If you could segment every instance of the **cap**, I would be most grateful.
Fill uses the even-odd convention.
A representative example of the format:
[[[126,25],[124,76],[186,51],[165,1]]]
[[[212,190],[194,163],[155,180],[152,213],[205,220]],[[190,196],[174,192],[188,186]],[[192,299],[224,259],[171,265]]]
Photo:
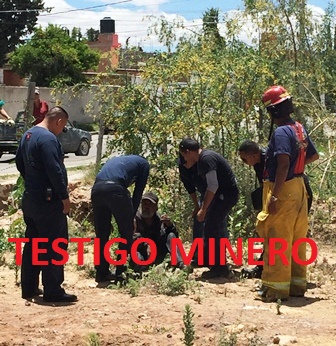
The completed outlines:
[[[151,192],[147,192],[143,194],[142,199],[142,200],[146,199],[150,201],[155,204],[159,204],[158,203],[159,198],[158,197],[155,193]]]
[[[35,94],[40,94],[40,92],[39,87],[36,87],[35,90]]]

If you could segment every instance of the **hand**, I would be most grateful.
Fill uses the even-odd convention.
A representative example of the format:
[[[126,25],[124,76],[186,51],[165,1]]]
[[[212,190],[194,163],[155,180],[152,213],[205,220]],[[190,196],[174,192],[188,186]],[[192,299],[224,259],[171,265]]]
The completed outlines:
[[[169,216],[165,214],[161,216],[160,220],[165,227],[171,227],[172,225],[172,223],[169,217],[167,217]]]
[[[9,119],[5,122],[10,125],[14,125],[15,123],[13,119]]]
[[[277,201],[274,201],[270,200],[268,204],[268,210],[269,214],[272,214],[273,215],[277,213]]]
[[[200,208],[200,209],[197,214],[197,220],[200,222],[204,221],[206,214],[207,211],[204,209]]]
[[[151,253],[151,247],[146,243],[147,254],[148,258],[150,257]]]
[[[194,209],[192,213],[192,217],[195,217],[200,209],[200,208],[197,204],[197,207],[195,204]]]
[[[70,210],[70,202],[69,198],[67,199],[62,200],[63,206],[63,213],[67,215],[69,214]]]

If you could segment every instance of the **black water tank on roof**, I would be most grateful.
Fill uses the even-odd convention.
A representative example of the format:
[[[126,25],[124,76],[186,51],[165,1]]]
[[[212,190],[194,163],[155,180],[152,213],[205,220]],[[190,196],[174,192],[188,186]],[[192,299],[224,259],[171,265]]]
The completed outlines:
[[[114,20],[109,17],[105,17],[101,20],[100,21],[100,32],[101,34],[108,33],[115,33],[115,20]]]

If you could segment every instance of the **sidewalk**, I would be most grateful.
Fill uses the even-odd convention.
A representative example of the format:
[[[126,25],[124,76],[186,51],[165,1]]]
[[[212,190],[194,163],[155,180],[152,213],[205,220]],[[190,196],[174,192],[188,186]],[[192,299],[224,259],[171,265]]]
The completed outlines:
[[[82,171],[77,170],[71,171],[73,170],[69,170],[67,171],[68,179],[69,183],[81,180],[84,176],[85,175],[85,171],[81,170]],[[0,175],[0,185],[15,184],[19,176],[18,172],[17,174],[4,175]]]

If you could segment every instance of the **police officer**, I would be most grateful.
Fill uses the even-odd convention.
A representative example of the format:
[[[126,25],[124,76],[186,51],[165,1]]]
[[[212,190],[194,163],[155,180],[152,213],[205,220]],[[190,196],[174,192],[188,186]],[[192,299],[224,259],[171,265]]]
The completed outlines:
[[[16,156],[16,165],[24,180],[25,186],[22,202],[22,207],[26,230],[25,236],[30,241],[25,243],[22,261],[21,276],[22,298],[29,299],[40,293],[38,286],[40,269],[42,273],[42,283],[44,287],[43,300],[49,302],[73,302],[78,299],[74,294],[66,294],[61,285],[64,280],[64,266],[53,264],[52,260],[61,261],[62,257],[53,250],[52,243],[59,238],[68,239],[67,215],[70,209],[70,204],[67,186],[67,173],[63,161],[64,154],[61,145],[56,136],[60,134],[68,121],[68,113],[62,108],[57,106],[50,110],[42,122],[26,131],[20,141]],[[46,238],[47,242],[38,243],[38,248],[43,248],[43,252],[39,256],[39,261],[47,261],[46,265],[39,266],[33,263],[33,250],[32,241],[40,238]],[[60,242],[59,247],[66,251],[67,245]]]
[[[95,266],[96,270],[96,282],[112,281],[115,277],[109,269],[109,264],[104,255],[104,248],[109,239],[112,228],[111,221],[112,215],[115,218],[121,238],[126,239],[126,244],[120,243],[119,250],[125,250],[129,253],[133,240],[134,220],[135,214],[139,206],[143,192],[147,182],[150,167],[148,162],[145,158],[135,155],[126,155],[110,158],[103,166],[97,175],[92,191],[91,195],[94,217],[94,221],[96,237],[100,239],[100,264]],[[126,266],[118,265],[116,271],[116,275],[119,279]],[[134,192],[132,198],[128,189],[135,182]]]

